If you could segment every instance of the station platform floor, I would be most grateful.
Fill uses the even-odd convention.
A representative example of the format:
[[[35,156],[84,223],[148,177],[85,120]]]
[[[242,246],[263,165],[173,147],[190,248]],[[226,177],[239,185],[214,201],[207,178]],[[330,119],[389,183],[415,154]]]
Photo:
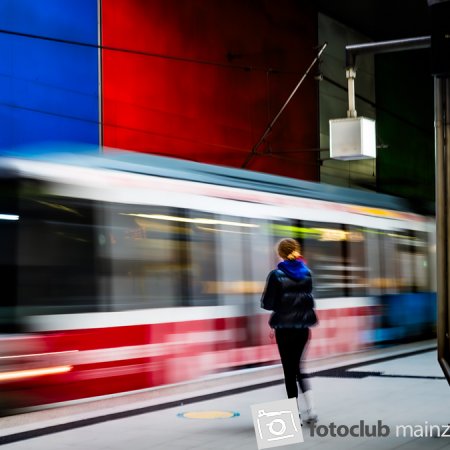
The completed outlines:
[[[286,399],[281,368],[277,366],[269,369],[250,369],[237,373],[224,374],[193,382],[87,402],[74,403],[0,418],[0,446],[6,450],[65,450],[84,449],[91,450],[207,449],[216,450],[237,449],[254,450],[258,449],[251,409],[251,405]],[[432,340],[418,343],[383,348],[338,358],[307,362],[306,367],[315,396],[319,420],[315,427],[305,424],[301,427],[304,442],[290,445],[277,444],[271,448],[292,449],[401,449],[450,449],[450,388],[437,362],[436,345]],[[367,425],[371,435],[376,427],[384,426],[379,436],[360,436],[362,428]],[[351,436],[346,433],[353,425],[356,436]],[[335,433],[339,426],[342,437]]]

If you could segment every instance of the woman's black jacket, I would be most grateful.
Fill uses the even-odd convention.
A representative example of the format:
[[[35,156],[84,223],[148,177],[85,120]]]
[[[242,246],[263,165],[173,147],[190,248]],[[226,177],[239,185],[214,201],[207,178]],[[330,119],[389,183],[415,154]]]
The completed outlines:
[[[300,279],[293,279],[280,269],[275,269],[270,272],[267,279],[266,287],[261,299],[261,308],[268,310],[273,311],[269,321],[270,328],[306,328],[315,325],[317,320],[314,310],[314,299],[312,293],[312,279],[310,271]]]

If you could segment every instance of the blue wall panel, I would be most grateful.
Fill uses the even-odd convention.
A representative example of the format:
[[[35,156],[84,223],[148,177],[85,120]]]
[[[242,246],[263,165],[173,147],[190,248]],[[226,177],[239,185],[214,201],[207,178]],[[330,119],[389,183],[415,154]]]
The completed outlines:
[[[99,144],[98,58],[97,41],[97,0],[0,0],[0,148],[12,147],[46,141],[70,141]],[[59,42],[54,40],[61,39],[70,42]]]

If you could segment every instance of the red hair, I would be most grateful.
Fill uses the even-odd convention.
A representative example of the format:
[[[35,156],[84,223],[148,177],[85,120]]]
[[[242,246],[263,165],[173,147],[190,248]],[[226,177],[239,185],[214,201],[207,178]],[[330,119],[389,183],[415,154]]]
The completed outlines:
[[[280,257],[284,259],[293,260],[298,259],[301,255],[301,248],[299,243],[294,239],[290,238],[286,238],[281,240],[278,244],[277,250]]]

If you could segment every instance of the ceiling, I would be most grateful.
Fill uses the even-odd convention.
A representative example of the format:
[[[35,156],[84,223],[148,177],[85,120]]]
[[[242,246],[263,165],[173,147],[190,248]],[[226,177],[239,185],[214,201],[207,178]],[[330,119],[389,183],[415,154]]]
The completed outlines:
[[[429,11],[427,0],[314,0],[319,11],[364,34],[376,41],[383,40],[397,39],[420,36],[426,36],[431,34]]]

